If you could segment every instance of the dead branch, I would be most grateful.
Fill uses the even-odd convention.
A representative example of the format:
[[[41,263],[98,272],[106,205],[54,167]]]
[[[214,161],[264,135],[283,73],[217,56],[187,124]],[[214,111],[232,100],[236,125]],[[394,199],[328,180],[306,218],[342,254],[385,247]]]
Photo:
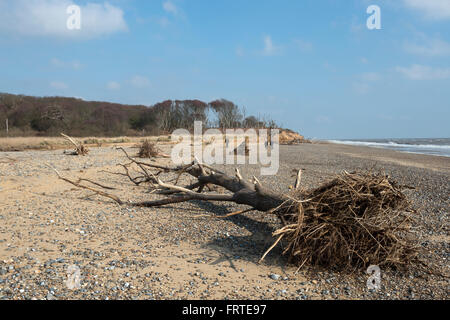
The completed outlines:
[[[88,148],[85,147],[82,143],[78,143],[74,141],[74,139],[65,134],[61,133],[62,136],[72,144],[74,145],[75,149],[72,153],[69,154],[74,155],[79,155],[84,156],[88,154],[89,152]]]
[[[115,188],[103,185],[97,182],[93,181],[89,179],[83,178],[79,178],[77,183],[80,183],[81,181],[85,181],[98,186],[105,189],[111,190],[115,190]]]
[[[298,170],[297,177],[295,183],[294,189],[297,190],[299,189],[301,181],[302,171],[303,170]]]
[[[89,190],[95,193],[96,194],[109,198],[113,200],[117,203],[121,205],[125,203],[116,196],[88,186],[82,185],[80,182],[84,179],[79,179],[79,181],[73,181],[67,178],[64,178],[56,169],[49,165],[48,166],[57,174],[58,178],[75,186],[79,188]],[[97,185],[101,186],[98,184],[97,184]]]

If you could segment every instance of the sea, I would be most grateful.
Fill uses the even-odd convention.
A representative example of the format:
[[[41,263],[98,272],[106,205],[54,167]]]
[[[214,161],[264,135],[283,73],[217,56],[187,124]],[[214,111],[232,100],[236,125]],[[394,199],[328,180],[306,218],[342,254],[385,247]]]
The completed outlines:
[[[450,157],[450,138],[421,138],[417,139],[380,139],[336,140],[326,140],[329,142],[333,143],[380,148],[395,150],[405,152],[441,156]]]

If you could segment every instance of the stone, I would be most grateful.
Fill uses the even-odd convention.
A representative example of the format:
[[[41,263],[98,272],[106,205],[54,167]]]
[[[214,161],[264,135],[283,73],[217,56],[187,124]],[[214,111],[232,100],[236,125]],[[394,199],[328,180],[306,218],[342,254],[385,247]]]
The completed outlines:
[[[56,298],[54,297],[55,296],[50,293],[48,293],[47,296],[47,300],[56,300]]]
[[[276,274],[270,274],[270,277],[271,279],[276,281],[280,279],[282,277],[280,275]]]

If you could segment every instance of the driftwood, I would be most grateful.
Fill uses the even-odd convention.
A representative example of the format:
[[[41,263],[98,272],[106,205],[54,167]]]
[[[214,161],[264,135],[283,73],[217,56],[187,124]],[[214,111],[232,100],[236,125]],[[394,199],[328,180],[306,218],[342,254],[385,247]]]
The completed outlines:
[[[72,180],[64,177],[54,169],[59,178],[79,188],[90,190],[101,196],[109,198],[121,205],[144,207],[156,207],[195,200],[230,202],[247,206],[249,208],[226,215],[228,217],[256,210],[277,216],[282,226],[273,233],[277,241],[263,254],[261,261],[278,243],[285,242],[284,254],[288,255],[291,261],[301,266],[307,264],[348,270],[354,268],[366,267],[371,264],[396,267],[406,267],[417,258],[417,250],[407,236],[411,219],[408,201],[402,191],[403,187],[398,185],[385,175],[366,173],[343,173],[331,181],[313,190],[304,190],[300,188],[302,171],[298,170],[292,193],[275,192],[262,185],[255,176],[251,182],[243,178],[237,168],[233,177],[196,160],[187,165],[179,166],[170,166],[140,161],[130,157],[123,148],[117,148],[122,151],[130,162],[121,166],[126,173],[115,173],[126,177],[136,185],[147,183],[152,189],[152,193],[160,194],[162,198],[157,200],[138,202],[127,201],[105,191],[97,189],[82,182],[94,183],[92,181]],[[186,186],[178,185],[181,175],[188,175],[196,181]],[[171,183],[160,180],[161,173],[172,173],[174,177]],[[212,186],[219,187],[223,192],[207,192]],[[132,176],[130,170],[132,166],[138,170],[139,176]]]
[[[153,158],[158,157],[169,158],[170,156],[166,154],[162,153],[162,151],[157,148],[156,144],[146,139],[139,146],[138,145],[139,149],[137,156],[140,158]]]
[[[88,154],[89,153],[89,149],[85,147],[82,143],[78,143],[72,138],[65,134],[61,133],[61,137],[62,136],[72,144],[74,145],[75,149],[73,152],[69,153],[71,155],[79,155],[84,156]]]

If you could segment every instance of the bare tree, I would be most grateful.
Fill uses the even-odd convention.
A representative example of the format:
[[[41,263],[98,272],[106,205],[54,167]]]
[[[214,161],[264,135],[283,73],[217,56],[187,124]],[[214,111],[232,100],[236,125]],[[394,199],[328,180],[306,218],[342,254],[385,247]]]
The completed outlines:
[[[223,129],[230,128],[236,128],[241,126],[241,122],[243,117],[238,107],[233,102],[223,99],[219,100],[216,100],[210,103],[211,108],[218,114],[219,127]]]
[[[0,110],[3,110],[3,112],[5,119],[5,124],[6,134],[8,137],[9,133],[9,127],[10,125],[9,120],[9,116],[10,112],[16,108],[19,104],[23,102],[23,96],[19,95],[4,94],[0,94]]]

